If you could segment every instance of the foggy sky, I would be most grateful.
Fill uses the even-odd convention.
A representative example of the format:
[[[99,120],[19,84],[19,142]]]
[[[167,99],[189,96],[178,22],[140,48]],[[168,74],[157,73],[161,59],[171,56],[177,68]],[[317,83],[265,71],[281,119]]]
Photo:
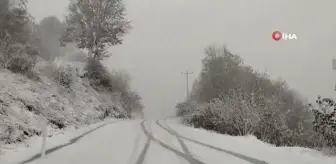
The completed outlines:
[[[187,70],[195,72],[190,76],[191,80],[197,77],[201,67],[201,60],[204,56],[204,48],[210,44],[226,45],[233,52],[240,55],[246,63],[261,71],[267,70],[274,78],[280,77],[288,82],[291,87],[299,91],[312,101],[320,94],[324,96],[336,97],[334,90],[336,72],[331,69],[331,60],[336,57],[336,22],[334,18],[336,14],[336,0],[315,1],[311,0],[212,0],[126,0],[128,17],[133,23],[134,27],[125,38],[125,44],[110,49],[114,54],[106,63],[109,68],[119,68],[126,69],[131,75],[133,88],[139,92],[144,99],[146,107],[145,113],[147,117],[152,118],[173,113],[176,103],[183,100],[186,96],[185,79],[181,72]],[[29,0],[29,9],[31,13],[38,21],[47,16],[54,15],[62,19],[65,14],[68,0]],[[297,34],[298,40],[274,42],[271,38],[271,34],[273,30],[278,30]]]

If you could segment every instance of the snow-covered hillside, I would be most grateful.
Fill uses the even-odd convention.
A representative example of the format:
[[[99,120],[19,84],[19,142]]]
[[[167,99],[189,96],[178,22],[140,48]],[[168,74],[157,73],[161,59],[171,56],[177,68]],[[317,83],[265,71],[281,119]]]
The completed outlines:
[[[46,119],[48,120],[49,132],[49,136],[54,134],[60,129],[75,128],[94,123],[102,120],[106,117],[112,117],[124,114],[124,109],[122,109],[118,95],[115,96],[107,93],[99,93],[90,86],[88,80],[80,77],[83,72],[83,64],[74,62],[65,63],[73,68],[73,82],[70,89],[62,87],[46,76],[50,67],[50,63],[41,60],[36,67],[36,71],[42,80],[38,82],[31,80],[20,74],[14,74],[7,70],[0,70],[0,140],[3,145],[2,151],[6,151],[13,143],[24,143],[29,137],[41,134],[42,127]],[[60,62],[64,65],[65,62]]]

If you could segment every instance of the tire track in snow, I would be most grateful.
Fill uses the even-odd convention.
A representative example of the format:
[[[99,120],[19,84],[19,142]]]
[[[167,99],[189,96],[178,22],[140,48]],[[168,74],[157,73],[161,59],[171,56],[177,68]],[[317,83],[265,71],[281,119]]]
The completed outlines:
[[[189,154],[181,152],[164,143],[158,139],[154,137],[153,137],[152,133],[147,130],[145,125],[145,121],[142,121],[141,124],[142,129],[145,134],[150,140],[154,141],[164,148],[172,152],[186,160],[191,164],[205,164],[205,163],[196,159]]]
[[[141,147],[139,140],[140,142],[141,136],[141,130],[140,132],[135,139],[134,144],[134,146],[130,156],[128,160],[127,164],[133,164],[134,162],[134,160],[137,156],[137,151],[139,147],[140,145]],[[144,149],[146,153],[147,151],[146,145],[142,148],[141,152],[144,152]],[[140,159],[141,161],[141,153],[138,158],[136,159],[137,163],[136,161],[137,164]],[[144,144],[150,144],[148,142],[148,141]]]
[[[143,164],[145,159],[145,157],[147,153],[151,143],[151,139],[147,137],[147,141],[140,154],[135,163],[136,164]]]
[[[173,130],[169,127],[166,127],[161,124],[160,123],[158,119],[156,122],[156,123],[158,126],[165,130],[172,135],[175,136],[182,148],[185,153],[191,156],[193,156],[190,151],[186,144],[184,142],[178,134]]]
[[[50,154],[58,150],[71,145],[76,143],[82,138],[91,133],[92,133],[97,130],[108,125],[109,125],[119,122],[117,121],[112,121],[114,122],[106,123],[105,123],[86,132],[74,138],[70,139],[70,141],[68,143],[53,147],[46,150],[46,155]],[[41,153],[38,153],[30,158],[19,163],[20,164],[24,164],[29,163],[38,159],[41,158]]]
[[[176,138],[181,146],[181,147],[183,151],[184,152],[189,155],[193,157],[193,158],[197,158],[192,154],[191,153],[188,147],[187,146],[178,134],[173,130],[168,127],[163,126],[159,121],[158,119],[156,122],[156,123],[158,126],[165,130],[170,134]]]
[[[169,132],[170,130],[171,132],[169,133],[176,135],[181,139],[182,138],[189,141],[206,147],[219,151],[226,153],[241,159],[251,163],[254,164],[269,164],[265,161],[264,161],[251,157],[241,154],[231,151],[227,150],[214,146],[198,141],[185,137],[180,135],[166,124],[166,121],[165,124],[166,127],[165,127],[161,125],[161,127],[158,123],[159,126]]]

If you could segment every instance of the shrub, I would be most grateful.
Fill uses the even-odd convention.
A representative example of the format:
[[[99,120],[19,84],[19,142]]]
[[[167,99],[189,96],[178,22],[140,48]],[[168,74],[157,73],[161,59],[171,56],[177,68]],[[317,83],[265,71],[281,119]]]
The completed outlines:
[[[189,116],[196,110],[198,110],[198,108],[201,108],[201,104],[200,106],[196,101],[185,101],[187,102],[178,103],[176,106],[177,111],[176,112],[176,116],[180,117],[184,117]]]
[[[14,57],[8,62],[7,67],[8,69],[15,73],[21,73],[23,74],[31,70],[34,66],[36,64],[35,61],[28,57],[28,55],[24,55],[26,56],[18,56]]]
[[[63,61],[59,60],[56,60],[52,61],[44,61],[40,62],[38,66],[37,65],[37,70],[42,73],[46,76],[48,77],[58,84],[66,88],[71,88],[71,86],[75,80],[76,72],[75,68],[72,65],[63,63]]]
[[[96,88],[97,89],[101,88],[106,89],[112,92],[116,92],[125,93],[129,91],[130,89],[130,85],[129,83],[130,79],[129,75],[125,72],[119,71],[109,72],[106,67],[104,67],[102,63],[98,60],[91,58],[89,58],[86,66],[85,69],[87,71],[85,75],[90,81],[90,84]]]
[[[86,72],[84,76],[88,78],[92,87],[99,91],[107,91],[111,93],[112,96],[115,93],[120,93],[121,103],[122,101],[122,107],[126,110],[127,114],[128,115],[125,116],[130,117],[132,112],[139,113],[143,110],[144,107],[141,103],[141,98],[138,94],[138,93],[130,91],[130,86],[129,82],[130,80],[129,76],[126,72],[116,71],[112,73],[111,73],[104,67],[100,61],[92,58],[88,58],[87,64],[85,68]]]
[[[127,91],[122,92],[121,96],[122,100],[122,104],[123,108],[127,111],[128,115],[128,117],[131,117],[130,113],[137,114],[141,114],[142,111],[144,107],[142,103],[141,102],[142,98],[137,94],[139,93],[128,91],[130,90],[125,90]]]
[[[50,120],[49,121],[49,122],[57,127],[57,128],[62,129],[66,127],[66,126],[63,119],[52,119]]]
[[[182,107],[184,111],[189,111],[183,114],[183,122],[186,124],[191,125],[197,128],[201,128],[218,132],[224,134],[235,136],[254,135],[261,140],[279,146],[299,146],[308,145],[313,146],[313,143],[306,137],[311,135],[304,133],[302,129],[293,131],[289,129],[286,123],[285,115],[280,112],[273,104],[272,100],[265,108],[259,108],[249,101],[244,100],[239,96],[233,94],[230,96],[214,99],[208,103],[202,105],[194,103],[194,104],[189,103],[179,104],[180,112]]]
[[[104,88],[110,90],[112,89],[112,81],[110,73],[107,70],[102,64],[100,61],[90,58],[88,61],[86,66],[85,69],[87,71],[85,75],[90,81],[90,83],[95,89]]]
[[[286,144],[290,131],[286,125],[283,115],[271,109],[268,109],[260,114],[260,120],[258,123],[257,128],[254,134],[257,138],[261,140],[275,145],[278,146],[289,145],[287,144]]]
[[[299,146],[323,149],[327,148],[331,150],[335,149],[335,132],[333,129],[335,126],[334,120],[327,116],[332,115],[332,111],[324,116],[319,116],[315,118],[314,125],[315,132],[312,128],[305,128],[302,121],[299,123],[296,129],[291,129],[287,126],[286,119],[286,115],[279,110],[276,99],[267,100],[268,104],[265,105],[264,108],[257,108],[254,103],[250,103],[254,101],[246,101],[235,94],[231,96],[227,96],[221,99],[214,99],[205,105],[201,105],[188,103],[180,104],[178,108],[184,108],[184,111],[190,111],[183,115],[183,119],[184,123],[191,125],[197,128],[202,128],[215,131],[221,133],[236,136],[252,134],[261,140],[278,146]],[[324,108],[318,111],[326,111]],[[330,118],[330,122],[329,120],[325,118]]]
[[[317,106],[313,107],[315,106],[310,105],[312,111],[314,115],[313,127],[314,131],[321,135],[323,139],[323,145],[327,147],[331,147],[336,148],[336,105],[334,101],[328,98],[326,98],[322,99],[320,95],[316,102]]]
[[[31,70],[27,72],[26,73],[25,75],[30,79],[36,81],[41,81],[41,79],[35,71]]]
[[[7,61],[6,62],[5,67],[14,73],[18,73],[22,74],[26,76],[30,79],[37,81],[40,81],[40,78],[33,69],[36,63],[36,59],[27,54],[22,54],[24,55],[20,55],[12,57]]]
[[[73,69],[69,66],[59,66],[61,67],[56,67],[53,72],[52,76],[55,81],[62,86],[67,87],[65,88],[70,88],[72,83],[73,83],[74,79],[73,74]]]

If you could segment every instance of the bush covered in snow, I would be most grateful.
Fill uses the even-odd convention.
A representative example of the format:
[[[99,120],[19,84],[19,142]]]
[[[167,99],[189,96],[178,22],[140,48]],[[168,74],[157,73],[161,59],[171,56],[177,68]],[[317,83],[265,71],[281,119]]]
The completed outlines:
[[[67,88],[70,88],[73,82],[74,78],[74,71],[72,67],[68,65],[63,65],[61,66],[54,66],[53,72],[52,73],[52,77],[58,84]]]
[[[103,91],[108,91],[112,93],[119,93],[119,94],[123,107],[126,111],[129,118],[133,112],[138,114],[143,115],[142,111],[144,107],[141,102],[142,98],[135,92],[130,90],[130,76],[126,72],[118,71],[110,72],[104,67],[100,61],[89,57],[85,68],[86,72],[84,76],[88,78],[90,82],[90,85],[98,91],[105,90]]]
[[[36,63],[36,60],[31,57],[27,55],[24,54],[22,55],[15,56],[10,59],[7,64],[7,68],[15,73],[24,73],[32,70]]]
[[[104,89],[111,90],[111,91],[115,88],[111,88],[115,85],[112,82],[111,74],[103,65],[99,60],[96,60],[92,58],[89,58],[85,68],[86,71],[85,76],[86,77],[90,80],[90,83],[94,88],[99,89]]]
[[[59,84],[68,88],[70,88],[71,84],[73,80],[73,78],[72,71],[70,67],[60,67],[54,70],[56,71],[54,71],[53,76],[54,80],[58,82]]]
[[[318,133],[321,137],[320,141],[321,146],[326,147],[332,147],[336,154],[336,106],[335,102],[331,99],[327,98],[321,98],[321,96],[318,96],[318,98],[316,101],[316,105],[314,105],[310,104],[310,108],[312,112],[314,115],[313,127],[314,131]]]
[[[291,90],[284,81],[280,80],[274,81],[266,74],[255,71],[249,66],[244,65],[243,60],[237,55],[233,54],[225,48],[219,48],[214,46],[206,49],[206,57],[202,60],[203,64],[203,68],[198,78],[194,84],[189,98],[184,102],[180,103],[176,106],[177,110],[177,116],[182,116],[184,123],[197,127],[215,131],[221,133],[236,136],[254,134],[258,139],[280,146],[300,146],[316,148],[317,147],[323,147],[323,137],[333,135],[329,134],[330,130],[326,130],[324,123],[327,116],[320,117],[320,121],[315,119],[315,122],[320,122],[326,132],[322,133],[314,130],[313,125],[313,117],[306,104],[295,91]],[[329,144],[329,147],[336,144],[335,143]]]

